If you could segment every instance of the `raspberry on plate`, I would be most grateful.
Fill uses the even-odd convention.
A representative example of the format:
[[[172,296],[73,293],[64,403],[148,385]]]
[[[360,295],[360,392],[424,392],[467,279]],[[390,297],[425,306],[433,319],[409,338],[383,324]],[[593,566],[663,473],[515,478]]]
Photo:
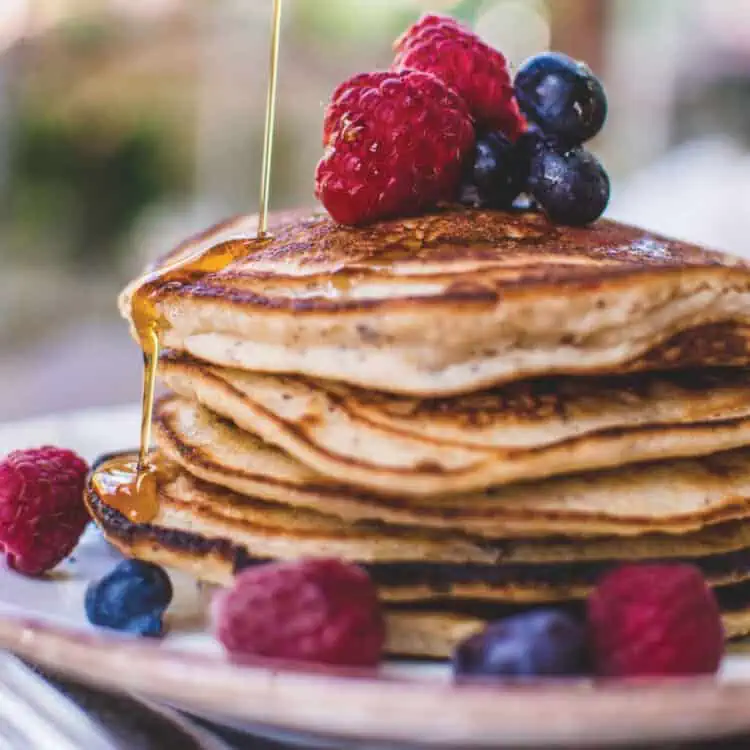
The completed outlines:
[[[464,102],[458,95],[434,76],[416,71],[367,73],[357,76],[338,88],[326,114],[324,132],[327,150],[316,171],[316,195],[336,221],[353,226],[382,219],[411,215],[457,198],[466,157],[471,154],[475,138],[474,128]]]
[[[685,564],[659,565],[626,565],[605,577],[590,598],[588,604],[588,616],[592,653],[598,675],[612,677],[677,676],[712,674],[717,671],[724,651],[724,637],[718,604],[700,571],[693,566]]]
[[[21,573],[33,576],[41,575],[53,568],[73,551],[90,519],[83,500],[84,486],[88,469],[86,462],[72,451],[51,447],[37,449],[12,452],[0,464],[0,546],[6,554],[9,566]]]
[[[526,126],[517,103],[506,58],[497,50],[488,45],[477,35],[452,18],[429,13],[409,29],[396,43],[396,54],[393,70],[418,70],[435,75],[455,90],[464,98],[480,130],[499,130],[515,141]]]
[[[237,576],[234,587],[218,594],[212,605],[214,632],[229,653],[238,656],[254,656],[330,665],[364,667],[376,666],[381,658],[385,636],[384,623],[374,585],[362,569],[334,559],[313,559],[290,563],[274,563],[246,569]]]

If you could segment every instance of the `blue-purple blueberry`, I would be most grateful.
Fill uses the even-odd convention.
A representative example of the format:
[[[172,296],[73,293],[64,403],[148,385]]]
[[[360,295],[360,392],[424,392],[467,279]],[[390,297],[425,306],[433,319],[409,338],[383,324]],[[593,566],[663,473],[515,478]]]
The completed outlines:
[[[531,164],[531,158],[538,140],[537,132],[523,133],[515,143],[500,131],[481,134],[477,141],[473,160],[469,166],[461,191],[461,203],[477,208],[509,209],[518,196],[526,190],[529,179]]]
[[[165,571],[158,566],[134,560],[129,560],[121,563],[102,579],[89,585],[85,597],[85,608],[87,617],[92,624],[142,636],[157,637],[163,633],[163,615],[171,602],[173,594],[171,582]]]
[[[534,153],[531,164],[530,191],[542,209],[553,222],[573,226],[585,226],[599,218],[609,205],[611,185],[608,174],[598,159],[590,152],[582,148],[575,148],[562,152],[548,145]]]
[[[548,52],[531,57],[518,70],[514,84],[519,107],[529,122],[537,124],[545,134],[558,140],[566,147],[581,145],[596,136],[601,130],[606,120],[608,109],[607,97],[603,85],[586,64],[559,52]]]
[[[541,609],[510,617],[493,623],[483,631],[460,644],[453,654],[453,669],[456,677],[486,677],[509,678],[559,677],[581,676],[589,671],[586,631],[584,626],[566,613],[554,610]]]

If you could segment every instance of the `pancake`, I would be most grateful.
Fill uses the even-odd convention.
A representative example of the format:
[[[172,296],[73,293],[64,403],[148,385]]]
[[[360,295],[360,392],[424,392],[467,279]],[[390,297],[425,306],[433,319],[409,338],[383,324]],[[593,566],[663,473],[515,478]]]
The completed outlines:
[[[669,561],[690,561],[700,567],[712,585],[726,585],[750,578],[750,532],[741,524],[688,537],[683,545],[659,536],[622,541],[602,540],[600,547],[577,540],[533,541],[483,546],[467,538],[389,527],[356,526],[310,511],[301,511],[238,495],[207,484],[173,467],[159,478],[159,514],[150,525],[133,524],[100,500],[95,479],[88,484],[87,497],[91,513],[109,540],[127,555],[189,572],[205,581],[228,585],[238,569],[277,559],[335,556],[361,564],[369,571],[385,601],[421,601],[446,598],[530,602],[561,601],[584,598],[602,575],[624,559],[660,558]]]
[[[382,394],[299,377],[261,374],[217,367],[174,353],[162,357],[159,370],[168,387],[187,399],[194,400],[281,449],[324,476],[382,493],[431,495],[479,490],[506,483],[659,459],[701,456],[750,444],[750,373],[742,370],[691,371],[593,379],[573,378],[519,382],[490,391],[448,399],[419,400]]]
[[[387,637],[386,651],[395,656],[441,659],[450,658],[455,647],[465,639],[481,631],[489,622],[529,610],[528,606],[493,604],[465,607],[448,602],[441,604],[433,602],[426,605],[390,605],[386,611]],[[740,639],[750,634],[750,585],[745,583],[715,589],[727,640]],[[576,616],[583,617],[582,604],[561,605]]]
[[[606,220],[584,229],[554,226],[541,215],[451,208],[429,215],[359,228],[344,227],[323,216],[281,215],[272,220],[273,238],[260,242],[254,238],[257,221],[246,216],[221,224],[182,244],[147,276],[132,283],[121,296],[122,314],[132,319],[134,294],[138,291],[164,326],[163,345],[215,364],[252,371],[294,373],[395,393],[434,396],[471,392],[500,383],[545,375],[750,364],[750,267],[743,261]],[[175,264],[188,261],[189,268],[175,269]]]
[[[156,405],[154,430],[157,443],[164,454],[195,477],[238,493],[299,508],[313,509],[348,522],[371,522],[458,531],[490,539],[572,534],[577,537],[609,535],[633,536],[651,532],[680,533],[695,531],[709,525],[750,516],[750,448],[694,459],[684,459],[507,486],[479,493],[424,498],[376,495],[327,480],[282,452],[196,404],[176,396],[168,396]]]
[[[242,527],[260,530],[255,536],[247,534],[254,555],[267,554],[269,534],[285,532],[291,537],[302,537],[303,552],[314,554],[326,553],[328,540],[334,536],[343,554],[365,561],[404,561],[421,562],[426,560],[486,564],[566,563],[588,561],[610,561],[711,556],[740,551],[750,546],[750,524],[741,521],[706,527],[700,531],[685,535],[647,534],[632,538],[609,537],[593,538],[559,537],[537,539],[487,540],[457,532],[395,526],[379,523],[348,523],[314,510],[300,509],[236,494],[196,479],[160,458],[160,465],[168,467],[161,481],[165,501],[159,506],[165,511],[155,523],[167,527],[176,497],[184,510],[178,517],[183,523],[191,507],[195,508],[192,530],[199,531],[201,517],[212,518],[214,523],[226,522],[222,537],[236,542],[236,529]],[[294,556],[298,549],[290,546],[289,550]]]

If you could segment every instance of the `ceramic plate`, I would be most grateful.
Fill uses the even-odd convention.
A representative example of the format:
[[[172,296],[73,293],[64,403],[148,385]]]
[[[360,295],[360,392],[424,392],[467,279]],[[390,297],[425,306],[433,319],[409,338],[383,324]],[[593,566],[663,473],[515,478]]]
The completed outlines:
[[[424,747],[484,748],[546,746],[586,747],[629,742],[660,742],[725,736],[750,730],[750,658],[740,653],[727,657],[720,679],[599,685],[559,683],[502,688],[478,685],[453,686],[444,667],[412,664],[390,664],[377,674],[295,669],[276,664],[235,665],[227,662],[217,644],[205,633],[200,616],[207,593],[187,579],[177,577],[170,636],[160,642],[132,639],[90,628],[84,618],[83,597],[87,582],[106,573],[119,558],[92,528],[74,555],[49,580],[31,581],[0,567],[0,645],[44,666],[103,688],[132,692],[244,730],[293,736],[316,746],[369,747],[382,743]],[[140,413],[133,408],[52,417],[0,427],[0,455],[12,449],[52,443],[76,449],[88,458],[134,445]]]

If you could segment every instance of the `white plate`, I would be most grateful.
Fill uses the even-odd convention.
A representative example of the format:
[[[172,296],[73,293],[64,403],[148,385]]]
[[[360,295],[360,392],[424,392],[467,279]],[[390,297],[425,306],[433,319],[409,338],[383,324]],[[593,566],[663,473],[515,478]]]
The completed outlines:
[[[40,664],[97,686],[133,692],[245,730],[284,733],[349,748],[383,742],[429,747],[481,748],[539,746],[598,746],[628,742],[658,742],[719,737],[750,730],[750,658],[740,655],[728,656],[720,679],[598,685],[561,683],[504,688],[478,685],[453,686],[444,666],[388,665],[379,673],[350,673],[322,669],[304,670],[269,664],[239,665],[228,663],[217,643],[202,629],[199,616],[205,596],[190,580],[178,577],[172,618],[173,632],[161,642],[133,639],[91,628],[84,617],[83,598],[87,582],[108,572],[119,558],[92,528],[74,554],[49,580],[29,580],[0,567],[0,645]],[[22,447],[55,444],[76,449],[90,460],[101,453],[133,447],[140,417],[135,407],[58,416],[0,427],[0,454]]]

